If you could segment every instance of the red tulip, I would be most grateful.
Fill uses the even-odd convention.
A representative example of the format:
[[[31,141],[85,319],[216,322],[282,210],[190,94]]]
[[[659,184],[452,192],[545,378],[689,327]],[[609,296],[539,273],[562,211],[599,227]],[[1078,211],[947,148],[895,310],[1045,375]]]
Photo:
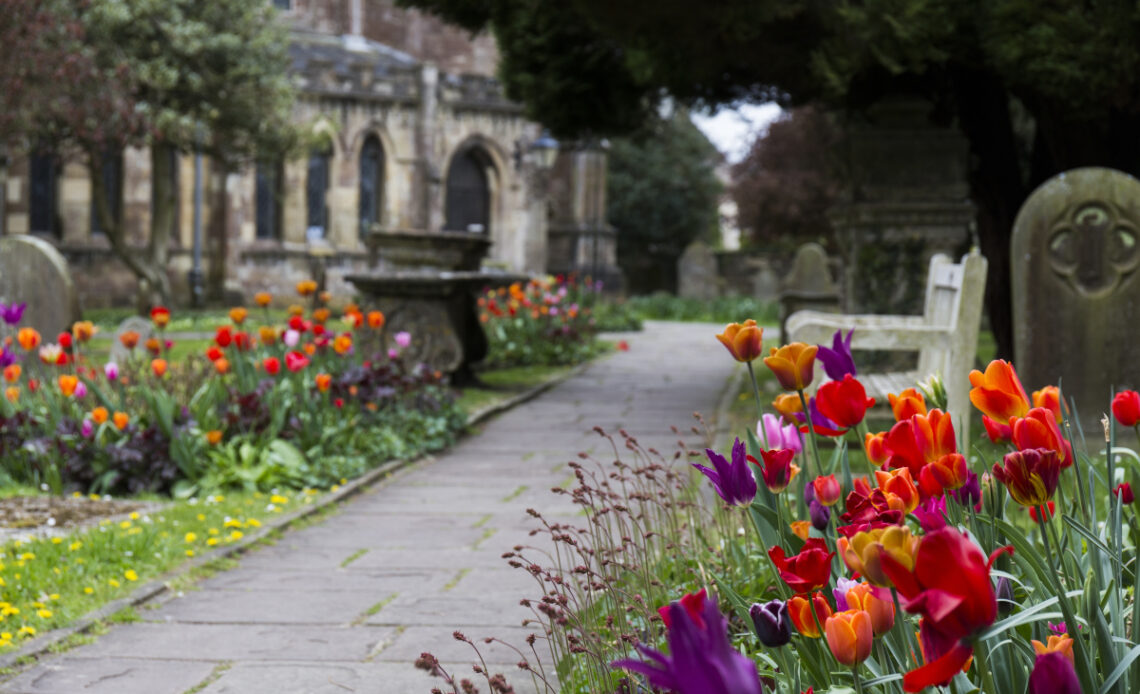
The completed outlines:
[[[1032,403],[1034,408],[1045,408],[1052,412],[1057,422],[1061,423],[1063,419],[1062,415],[1060,399],[1060,389],[1056,386],[1050,385],[1032,393],[1031,397]]]
[[[891,468],[906,467],[910,469],[912,478],[920,479],[922,468],[948,454],[957,453],[955,436],[951,416],[935,408],[926,415],[916,415],[907,420],[896,423],[887,434],[884,444],[889,455],[888,464]]]
[[[925,535],[919,543],[913,570],[909,569],[889,554],[881,555],[882,567],[902,598],[905,611],[923,615],[920,625],[925,665],[904,675],[904,689],[908,692],[920,692],[926,687],[946,684],[966,663],[973,654],[970,638],[993,623],[997,615],[997,603],[990,577],[991,564],[1003,552],[1013,552],[1013,547],[998,548],[988,559],[976,545],[956,529],[948,527]]]
[[[1028,510],[1031,520],[1035,523],[1039,523],[1040,521],[1039,507],[1029,507]],[[1055,502],[1051,500],[1047,503],[1047,511],[1048,519],[1052,518],[1055,512]]]
[[[1023,506],[1034,507],[1041,506],[1051,499],[1058,485],[1061,467],[1058,454],[1053,450],[1038,448],[1012,452],[1005,455],[1002,464],[993,464],[993,476],[1005,485],[1014,501]]]
[[[827,546],[822,538],[811,538],[804,545],[799,554],[786,558],[783,549],[778,546],[770,548],[769,555],[784,581],[797,593],[806,593],[826,585],[830,579],[831,569],[831,559],[835,554],[827,552]]]
[[[816,395],[817,407],[825,416],[843,428],[851,428],[862,422],[868,409],[874,406],[876,400],[867,396],[864,386],[850,374],[846,374],[841,381],[830,381],[820,386]]]
[[[207,349],[206,354],[207,358],[211,360],[211,361],[215,361],[223,357],[224,353],[216,346],[212,346]]]
[[[1012,430],[1010,426],[996,421],[983,414],[982,419],[988,438],[994,443],[998,443],[1009,442],[1012,438]]]
[[[249,334],[245,332],[238,332],[233,335],[233,343],[236,348],[241,351],[247,351],[252,348],[252,340]]]
[[[1140,393],[1132,390],[1126,390],[1117,393],[1112,402],[1111,407],[1113,414],[1117,420],[1122,426],[1131,427],[1135,426],[1140,420]]]
[[[301,352],[297,351],[290,351],[285,356],[285,361],[287,369],[291,372],[295,373],[306,367],[310,362],[307,356]]]
[[[766,451],[761,449],[762,464],[749,456],[749,461],[759,466],[766,486],[771,493],[778,493],[785,490],[800,469],[792,463],[795,456],[795,451],[791,449],[775,449]]]
[[[967,481],[969,470],[965,457],[957,453],[950,453],[926,465],[920,473],[919,482],[924,496],[941,496],[945,490],[951,490],[961,488]]]
[[[889,458],[889,454],[885,446],[885,441],[887,432],[881,432],[877,434],[872,434],[868,432],[865,436],[864,445],[866,453],[870,461],[876,466],[880,466],[887,462]]]
[[[231,344],[233,336],[231,327],[227,325],[218,328],[215,337],[215,342],[219,347],[224,348],[228,347]]]
[[[1128,505],[1134,503],[1134,496],[1129,483],[1127,482],[1122,482],[1115,487],[1113,491],[1114,495],[1120,497],[1123,505]]]
[[[1063,437],[1052,412],[1043,408],[1034,408],[1023,418],[1016,418],[1011,420],[1012,440],[1015,446],[1020,450],[1043,448],[1056,451],[1060,458],[1062,468],[1066,468],[1073,464],[1073,456],[1070,444]]]
[[[263,369],[270,375],[276,375],[280,370],[280,360],[276,357],[268,357],[263,360]]]
[[[815,499],[821,504],[829,507],[837,503],[840,498],[842,491],[839,483],[834,474],[826,476],[818,476],[812,483],[815,495]]]

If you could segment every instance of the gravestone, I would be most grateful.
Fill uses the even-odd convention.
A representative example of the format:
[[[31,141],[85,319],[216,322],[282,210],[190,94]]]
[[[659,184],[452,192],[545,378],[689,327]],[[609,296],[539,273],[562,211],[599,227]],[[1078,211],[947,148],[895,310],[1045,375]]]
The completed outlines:
[[[712,250],[703,241],[697,240],[690,244],[681,255],[677,263],[678,285],[678,293],[680,297],[707,300],[719,297],[720,281],[717,260]]]
[[[840,298],[838,289],[832,278],[827,254],[824,248],[817,243],[811,242],[803,245],[798,248],[794,257],[791,270],[782,283],[780,291],[781,317],[781,336],[786,335],[786,319],[793,313],[800,310],[811,310],[839,312]]]
[[[1074,398],[1087,434],[1096,434],[1101,413],[1109,411],[1110,389],[1140,388],[1140,344],[1135,337],[1140,320],[1140,275],[1135,271],[1140,263],[1140,180],[1110,168],[1074,168],[1047,180],[1028,197],[1018,214],[1013,227],[1011,249],[1015,365],[1027,392],[1060,382],[1066,398]]]
[[[145,342],[154,335],[154,327],[151,320],[138,316],[131,316],[122,321],[114,333],[110,347],[110,360],[120,365],[127,363],[134,357],[145,353]],[[139,337],[137,345],[133,350],[125,348],[120,338],[123,334],[128,332],[135,332]]]
[[[27,306],[20,325],[33,327],[40,332],[45,341],[53,341],[59,333],[69,329],[80,316],[77,293],[66,260],[52,245],[38,238],[21,235],[11,235],[0,238],[0,301],[9,304],[26,302]]]

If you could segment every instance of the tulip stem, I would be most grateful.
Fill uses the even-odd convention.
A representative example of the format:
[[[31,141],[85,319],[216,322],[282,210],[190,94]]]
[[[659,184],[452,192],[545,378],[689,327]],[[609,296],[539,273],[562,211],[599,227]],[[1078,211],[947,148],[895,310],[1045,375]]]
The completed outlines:
[[[982,677],[981,694],[988,692],[991,694],[997,694],[997,690],[994,684],[991,671],[988,662],[988,646],[984,643],[979,642],[975,644],[974,652],[977,663],[977,667]]]
[[[817,469],[817,474],[822,475],[823,470],[819,455],[815,434],[808,402],[803,390],[799,389],[797,392],[805,415],[808,429],[808,437],[812,453]],[[809,473],[804,476],[809,480],[815,478]]]
[[[858,672],[858,663],[852,667],[852,674],[854,682],[854,687],[857,694],[863,694],[863,688],[862,684],[861,679]]]
[[[760,432],[764,447],[766,450],[770,449],[767,433],[767,428],[763,422],[763,411],[758,383],[753,368],[752,361],[745,362],[750,378],[756,405]]]

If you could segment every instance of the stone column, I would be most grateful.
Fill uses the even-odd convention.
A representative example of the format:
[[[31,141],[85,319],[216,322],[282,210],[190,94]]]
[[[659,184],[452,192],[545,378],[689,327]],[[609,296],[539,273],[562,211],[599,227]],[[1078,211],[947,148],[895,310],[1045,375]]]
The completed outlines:
[[[422,66],[419,78],[420,99],[415,128],[416,170],[412,194],[415,228],[436,231],[442,229],[442,202],[440,198],[440,188],[441,176],[437,149],[438,83],[439,75],[438,68],[429,62]]]
[[[918,99],[896,98],[884,101],[869,110],[869,122],[849,126],[845,145],[849,168],[849,183],[842,202],[828,212],[844,258],[844,310],[857,313],[919,314],[923,311],[925,277],[932,255],[941,252],[956,258],[967,250],[976,213],[967,195],[968,141],[954,129],[939,127],[930,122],[931,104]]]
[[[589,275],[604,282],[607,291],[620,291],[624,283],[616,258],[616,230],[606,222],[605,193],[608,155],[605,146],[598,143],[580,142],[561,151],[550,174],[551,221],[548,226],[547,271],[554,274],[576,273],[580,275]]]

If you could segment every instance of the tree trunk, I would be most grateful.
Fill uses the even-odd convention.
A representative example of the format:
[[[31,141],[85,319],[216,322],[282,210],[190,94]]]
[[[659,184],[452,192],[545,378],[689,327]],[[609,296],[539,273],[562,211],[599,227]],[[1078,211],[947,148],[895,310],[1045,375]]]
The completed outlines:
[[[103,152],[96,147],[88,147],[86,151],[94,205],[102,229],[109,241],[113,251],[135,275],[139,282],[139,298],[140,310],[153,306],[156,302],[165,304],[169,297],[169,284],[166,277],[165,265],[157,266],[148,254],[145,255],[134,251],[129,247],[125,237],[125,227],[122,219],[115,219],[107,202],[106,189],[102,174],[103,166]]]
[[[996,77],[983,72],[961,68],[952,74],[960,126],[970,142],[973,162],[969,176],[971,196],[977,208],[979,243],[988,263],[986,298],[990,326],[995,338],[998,358],[1012,359],[1014,347],[1010,253],[1012,226],[1020,205],[1026,196],[1009,106],[1009,93]]]
[[[151,217],[149,242],[147,248],[148,262],[158,270],[156,278],[157,282],[151,289],[156,298],[164,304],[168,303],[171,297],[171,290],[167,271],[169,253],[175,210],[176,192],[172,181],[175,150],[169,144],[152,142],[150,149],[152,166],[153,206]]]

